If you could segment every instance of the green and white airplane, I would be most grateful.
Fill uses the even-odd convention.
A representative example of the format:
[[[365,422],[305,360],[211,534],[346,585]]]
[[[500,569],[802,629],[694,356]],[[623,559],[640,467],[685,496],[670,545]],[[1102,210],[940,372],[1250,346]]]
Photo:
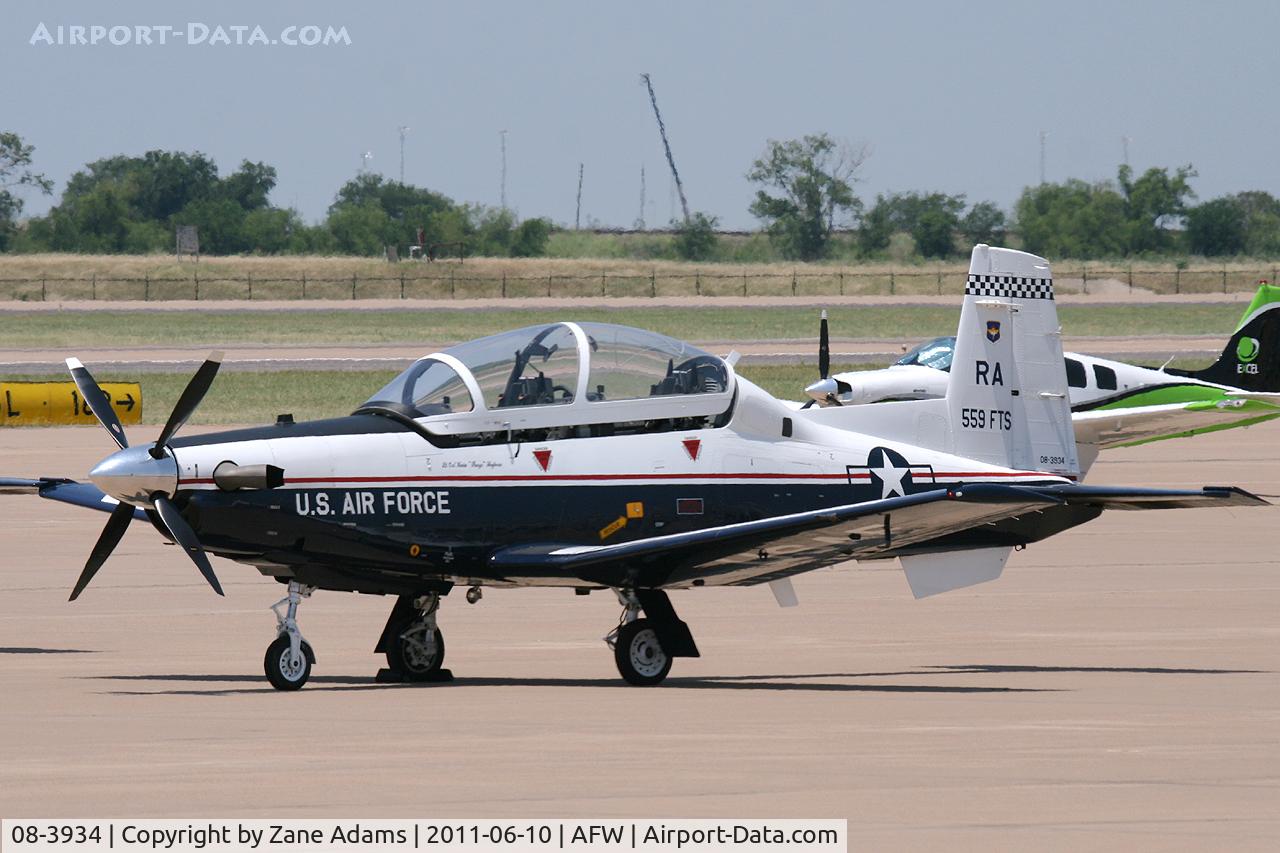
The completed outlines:
[[[1072,415],[1082,470],[1087,470],[1100,451],[1249,425],[1280,417],[1280,288],[1262,283],[1216,363],[1200,371],[1146,367],[1070,352],[1064,353]],[[825,312],[821,328],[819,365],[823,378],[804,389],[813,406],[852,405],[944,396],[954,355],[955,337],[941,337],[922,343],[887,369],[839,373],[828,377],[824,367],[829,361]],[[998,338],[1001,333],[998,322],[985,332]]]

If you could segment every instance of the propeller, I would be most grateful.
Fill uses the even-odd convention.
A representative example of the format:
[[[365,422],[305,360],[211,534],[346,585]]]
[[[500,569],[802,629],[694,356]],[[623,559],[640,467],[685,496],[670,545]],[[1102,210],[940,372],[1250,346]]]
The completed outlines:
[[[812,397],[801,407],[806,409],[820,402],[824,405],[843,405],[836,396],[840,393],[846,393],[851,390],[847,383],[829,379],[830,361],[830,352],[828,318],[827,310],[821,311],[820,320],[818,356],[819,381],[807,387],[805,392]]]
[[[120,450],[96,469],[109,468],[109,477],[136,477],[140,483],[160,469],[151,460],[165,460],[167,443],[197,409],[217,374],[223,353],[214,351],[201,366],[185,388],[155,443],[142,454],[141,449],[131,450],[123,428],[106,395],[91,374],[77,358],[67,358],[66,363],[85,404],[111,436]],[[217,594],[225,595],[195,532],[165,492],[157,490],[146,496],[155,509],[149,516],[179,545]],[[135,504],[122,501],[116,506],[94,546],[70,596],[70,601],[78,598],[120,542],[135,513]]]

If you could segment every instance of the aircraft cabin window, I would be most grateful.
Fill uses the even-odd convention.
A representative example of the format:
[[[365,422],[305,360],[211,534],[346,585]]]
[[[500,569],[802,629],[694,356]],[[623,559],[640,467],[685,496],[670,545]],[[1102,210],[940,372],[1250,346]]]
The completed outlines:
[[[414,417],[473,411],[474,403],[464,382],[452,368],[441,362],[429,359],[424,359],[416,362],[370,399],[365,405],[370,407],[390,404],[411,409]]]
[[[518,406],[566,404],[573,401],[578,381],[578,341],[568,326],[557,323],[540,326],[533,326],[472,341],[449,348],[445,352],[459,359],[472,373],[481,390],[486,405],[490,410]]]
[[[598,323],[581,323],[581,327],[591,341],[591,349],[588,400],[593,402],[644,398],[658,396],[725,392],[728,387],[728,373],[721,359],[682,342],[659,334],[631,328]]]
[[[1083,364],[1077,360],[1067,358],[1065,362],[1067,378],[1069,387],[1078,388],[1083,388],[1087,387],[1087,379],[1085,370]]]
[[[1095,365],[1093,369],[1097,387],[1102,390],[1117,390],[1117,376],[1113,368],[1100,365]]]
[[[956,339],[950,336],[933,339],[920,344],[906,354],[896,362],[897,365],[930,367],[945,372],[949,372],[952,364]]]

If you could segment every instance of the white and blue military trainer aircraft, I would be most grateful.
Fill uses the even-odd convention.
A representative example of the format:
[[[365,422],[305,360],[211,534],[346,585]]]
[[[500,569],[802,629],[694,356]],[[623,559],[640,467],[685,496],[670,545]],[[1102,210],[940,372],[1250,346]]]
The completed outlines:
[[[1086,471],[1102,450],[1252,425],[1280,417],[1280,288],[1262,282],[1218,359],[1206,369],[1151,368],[1070,352],[1064,354],[1068,390],[1082,466]],[[887,369],[843,372],[828,376],[830,355],[825,311],[820,323],[819,359],[820,379],[805,389],[810,406],[847,406],[898,400],[938,398],[946,395],[958,339],[947,335],[920,343]]]
[[[535,326],[472,341],[423,357],[348,417],[177,437],[219,369],[216,354],[198,370],[154,444],[131,447],[90,373],[72,358],[73,379],[120,449],[89,472],[93,485],[62,479],[0,480],[0,488],[111,511],[111,515],[71,594],[78,597],[134,519],[147,521],[184,550],[216,591],[221,592],[208,553],[253,566],[288,586],[264,660],[267,678],[280,690],[298,689],[307,681],[315,658],[297,623],[298,604],[317,589],[397,596],[377,646],[397,679],[439,679],[445,648],[437,620],[439,600],[461,585],[473,602],[485,587],[544,586],[615,591],[623,609],[618,626],[607,636],[621,677],[634,685],[656,685],[668,675],[674,657],[699,655],[689,629],[670,605],[670,589],[769,583],[781,605],[795,603],[789,576],[850,560],[898,559],[917,598],[996,579],[1012,551],[1117,509],[1260,505],[1266,501],[1229,486],[1181,490],[1081,486],[1049,265],[1034,255],[979,245],[974,249],[947,390],[940,399],[797,411],[735,373],[733,355],[723,359],[661,335],[617,325],[566,322]]]

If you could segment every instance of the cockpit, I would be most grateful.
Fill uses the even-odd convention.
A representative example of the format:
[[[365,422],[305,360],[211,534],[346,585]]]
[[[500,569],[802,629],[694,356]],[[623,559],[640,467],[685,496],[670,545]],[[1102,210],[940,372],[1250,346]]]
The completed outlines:
[[[463,343],[421,358],[364,404],[359,411],[411,420],[433,434],[456,435],[534,430],[534,437],[556,438],[574,435],[615,434],[616,429],[692,428],[725,414],[732,404],[734,381],[732,369],[720,358],[662,334],[614,324],[566,322],[531,326]]]
[[[945,336],[933,339],[920,344],[911,350],[896,362],[894,366],[923,366],[946,372],[950,371],[954,354],[956,340],[955,336]]]

